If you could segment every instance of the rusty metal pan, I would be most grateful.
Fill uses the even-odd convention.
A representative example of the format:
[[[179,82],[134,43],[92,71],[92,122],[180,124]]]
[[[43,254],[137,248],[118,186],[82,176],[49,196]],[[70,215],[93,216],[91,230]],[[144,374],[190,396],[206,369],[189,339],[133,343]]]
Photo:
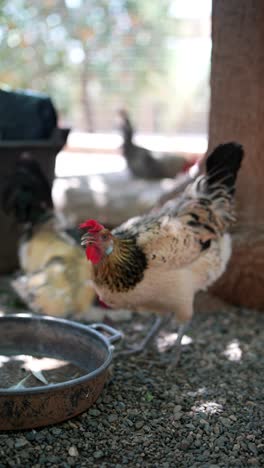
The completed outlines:
[[[108,369],[112,359],[113,347],[112,343],[121,338],[121,333],[111,327],[101,324],[85,325],[72,321],[46,316],[40,316],[24,314],[4,315],[0,316],[0,430],[10,430],[27,429],[56,423],[70,418],[86,410],[95,402],[102,390],[108,375]],[[99,329],[108,334],[108,336],[101,334]]]

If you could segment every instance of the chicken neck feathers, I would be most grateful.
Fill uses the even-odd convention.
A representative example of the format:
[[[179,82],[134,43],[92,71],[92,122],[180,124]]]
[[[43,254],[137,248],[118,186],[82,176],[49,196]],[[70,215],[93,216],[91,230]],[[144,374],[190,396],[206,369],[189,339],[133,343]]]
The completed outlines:
[[[128,238],[117,238],[115,242],[115,254],[104,258],[102,262],[98,268],[95,264],[95,275],[98,284],[106,285],[110,291],[114,292],[127,291],[134,288],[138,282],[140,282],[143,278],[145,269],[147,268],[147,259],[144,252],[137,244],[136,239],[133,235]]]

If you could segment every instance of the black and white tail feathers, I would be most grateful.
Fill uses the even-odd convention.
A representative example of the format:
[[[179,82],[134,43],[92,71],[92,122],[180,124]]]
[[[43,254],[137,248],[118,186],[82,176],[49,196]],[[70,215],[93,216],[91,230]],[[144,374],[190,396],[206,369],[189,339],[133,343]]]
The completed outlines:
[[[8,214],[13,213],[18,223],[36,223],[48,213],[53,211],[53,204],[51,192],[51,187],[49,182],[42,170],[37,161],[26,155],[21,155],[16,164],[14,172],[4,183],[1,195],[1,201],[3,210]]]
[[[206,175],[207,189],[210,194],[220,187],[226,190],[229,195],[233,196],[235,192],[235,185],[238,171],[239,171],[244,154],[243,148],[240,144],[233,142],[218,145],[209,156],[206,161]]]
[[[236,220],[234,205],[234,198],[236,179],[244,154],[242,146],[236,143],[228,143],[217,146],[215,149],[208,157],[206,161],[206,174],[198,177],[194,182],[187,186],[184,192],[172,204],[172,213],[178,216],[182,217],[187,215],[192,217],[191,223],[197,225],[204,226],[209,232],[222,234],[227,231]]]

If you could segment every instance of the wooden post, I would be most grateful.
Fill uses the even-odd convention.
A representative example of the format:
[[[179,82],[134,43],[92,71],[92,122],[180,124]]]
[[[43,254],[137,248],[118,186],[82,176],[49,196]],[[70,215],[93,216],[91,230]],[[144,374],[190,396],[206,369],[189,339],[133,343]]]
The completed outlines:
[[[213,42],[212,57],[211,86],[211,106],[209,130],[209,151],[220,143],[231,141],[237,141],[243,144],[245,151],[245,159],[239,177],[236,196],[238,213],[238,222],[233,241],[233,254],[226,273],[213,289],[221,297],[235,304],[257,308],[264,308],[264,0],[213,0],[212,25],[212,38]]]

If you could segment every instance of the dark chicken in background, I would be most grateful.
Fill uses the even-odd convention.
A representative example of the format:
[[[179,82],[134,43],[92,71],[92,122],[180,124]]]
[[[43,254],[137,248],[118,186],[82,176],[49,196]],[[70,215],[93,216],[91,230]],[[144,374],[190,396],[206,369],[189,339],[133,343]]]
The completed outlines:
[[[81,315],[88,310],[95,297],[94,291],[89,283],[91,275],[91,269],[83,257],[83,253],[78,241],[78,231],[67,229],[54,211],[50,184],[43,173],[38,163],[28,155],[22,155],[18,161],[14,172],[5,183],[2,192],[2,208],[8,214],[13,214],[16,222],[22,226],[18,250],[19,263],[23,273],[12,282],[12,286],[29,308],[36,312],[60,316],[71,314]],[[74,240],[73,235],[77,236]]]
[[[238,143],[229,143],[218,146],[206,159],[206,174],[198,178],[188,186],[182,194],[156,211],[149,214],[131,219],[111,232],[95,220],[86,220],[80,227],[83,233],[82,242],[86,249],[86,257],[93,265],[93,281],[97,294],[105,303],[114,308],[126,308],[134,310],[157,312],[161,314],[173,313],[180,325],[177,342],[177,361],[179,354],[181,340],[185,329],[193,314],[193,301],[197,291],[205,290],[219,278],[225,270],[231,254],[231,238],[228,232],[231,226],[235,222],[234,203],[235,183],[243,156],[243,149]],[[152,334],[148,334],[145,343],[151,338]],[[154,330],[158,329],[157,321]]]
[[[126,110],[120,110],[119,113],[121,120],[121,130],[123,139],[122,150],[123,156],[126,160],[128,167],[132,174],[136,177],[147,179],[152,179],[173,178],[181,173],[187,172],[197,161],[192,158],[190,161],[185,158],[175,154],[161,153],[155,153],[143,147],[139,146],[134,143],[134,129]]]

